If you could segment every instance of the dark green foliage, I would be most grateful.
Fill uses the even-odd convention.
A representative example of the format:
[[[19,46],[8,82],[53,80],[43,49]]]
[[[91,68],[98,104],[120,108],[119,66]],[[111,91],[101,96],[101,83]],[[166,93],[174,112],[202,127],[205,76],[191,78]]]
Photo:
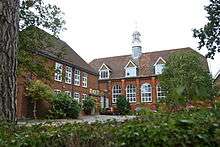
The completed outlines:
[[[19,26],[20,24],[20,30],[22,30],[30,26],[35,26],[47,29],[48,30],[49,30],[55,35],[59,34],[61,31],[65,29],[63,26],[65,23],[65,21],[63,19],[63,14],[60,9],[60,8],[55,5],[47,4],[44,3],[44,0],[21,0],[20,7],[20,13],[19,18],[20,16],[20,21]]]
[[[194,38],[195,37],[199,39],[199,46],[198,48],[200,49],[204,47],[208,48],[208,52],[206,56],[213,59],[216,52],[220,52],[220,0],[210,0],[210,4],[207,6],[205,6],[205,10],[206,10],[208,15],[207,17],[208,21],[206,25],[202,28],[198,29],[199,30],[195,29],[193,30],[194,34]]]
[[[104,124],[97,122],[93,124],[82,123],[78,124],[58,124],[50,123],[28,126],[16,125],[12,125],[4,123],[0,123],[0,146],[66,146],[77,146],[86,147],[90,146],[101,147],[128,147],[135,147],[148,146],[155,147],[160,146],[164,147],[183,146],[207,146],[214,147],[220,146],[220,120],[219,109],[213,109],[209,110],[203,109],[205,110],[196,110],[169,114],[163,113],[153,113],[150,115],[143,116],[136,119],[125,122],[124,123],[110,122]],[[167,121],[167,115],[170,115],[169,119]]]
[[[131,110],[129,101],[127,100],[125,96],[120,96],[117,98],[117,102],[116,105],[118,110],[120,114],[124,115],[129,114]]]
[[[68,94],[62,93],[60,93],[55,96],[54,97],[52,101],[52,105],[51,114],[52,118],[78,118],[79,114],[81,110],[80,106],[77,101],[67,95]]]
[[[176,53],[171,55],[168,59],[166,63],[166,66],[162,74],[162,75],[159,76],[159,80],[161,85],[167,92],[167,97],[163,101],[170,105],[170,106],[174,108],[178,106],[179,105],[183,105],[192,100],[202,100],[206,99],[211,100],[215,96],[215,92],[211,75],[206,68],[204,61],[202,60],[202,56],[197,53],[191,52],[183,52],[181,53]]]
[[[95,102],[91,97],[87,97],[83,102],[82,108],[83,106],[83,112],[84,110],[85,114],[91,114],[92,111],[95,107]]]

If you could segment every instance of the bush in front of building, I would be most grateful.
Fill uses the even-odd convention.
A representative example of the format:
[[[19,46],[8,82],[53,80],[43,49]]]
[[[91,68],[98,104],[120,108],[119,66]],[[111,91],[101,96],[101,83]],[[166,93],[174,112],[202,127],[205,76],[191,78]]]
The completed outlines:
[[[124,115],[126,115],[130,113],[131,111],[130,104],[128,100],[127,100],[125,96],[119,96],[117,99],[116,105],[117,107],[117,112],[118,110],[119,114]]]
[[[79,114],[81,110],[81,108],[78,102],[69,96],[65,93],[62,92],[55,95],[52,101],[52,105],[51,110],[50,109],[51,115],[49,115],[53,118],[59,118],[57,119],[68,118],[78,118]]]
[[[90,97],[86,97],[84,101],[83,99],[83,103],[82,107],[85,114],[89,115],[92,113],[92,109],[93,111],[95,107],[95,103],[94,99],[93,99]]]
[[[53,95],[53,90],[50,88],[51,87],[45,84],[41,81],[39,80],[35,80],[37,81],[31,81],[28,85],[26,89],[27,96],[30,98],[31,98],[32,102],[34,103],[33,108],[33,115],[36,120],[37,103],[43,100],[51,101],[50,100],[52,99]]]

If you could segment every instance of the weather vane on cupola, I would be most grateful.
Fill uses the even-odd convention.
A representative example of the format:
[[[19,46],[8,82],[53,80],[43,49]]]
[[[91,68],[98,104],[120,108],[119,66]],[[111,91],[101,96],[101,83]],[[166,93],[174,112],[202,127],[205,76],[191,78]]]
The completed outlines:
[[[137,59],[141,56],[142,52],[141,39],[140,40],[141,35],[139,31],[137,31],[137,23],[135,20],[135,30],[132,35],[132,55],[133,59]]]

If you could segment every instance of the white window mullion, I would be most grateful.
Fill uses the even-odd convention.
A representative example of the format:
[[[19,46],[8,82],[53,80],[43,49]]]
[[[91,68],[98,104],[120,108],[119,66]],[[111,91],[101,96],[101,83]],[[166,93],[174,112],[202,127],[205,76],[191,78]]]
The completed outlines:
[[[157,100],[158,102],[162,99],[166,98],[166,93],[158,83],[157,88]]]
[[[76,69],[75,68],[74,75],[74,85],[79,86],[80,86],[80,71]]]
[[[146,83],[142,85],[141,88],[141,102],[152,102],[152,88],[150,84],[148,83]]]
[[[82,82],[82,87],[87,87],[88,80],[88,76],[87,73],[83,73]]]
[[[132,102],[136,102],[136,90],[134,85],[131,84],[127,86],[126,91],[126,97],[129,101],[131,103]]]
[[[59,94],[61,91],[62,90],[55,89],[54,92],[55,94]]]
[[[74,92],[74,98],[79,104],[80,98],[80,94],[76,92]]]
[[[82,94],[82,101],[83,101],[87,98],[87,94]]]
[[[56,62],[55,65],[55,75],[54,80],[57,81],[61,82],[62,80],[62,69],[63,65],[59,63]]]
[[[69,97],[73,97],[72,96],[70,91],[65,91],[65,92]]]
[[[72,67],[66,66],[65,80],[65,83],[71,84],[72,82]]]
[[[108,79],[110,74],[109,75],[109,70],[100,70],[99,73],[99,78],[102,79]]]
[[[112,103],[116,103],[117,101],[118,96],[122,95],[121,94],[121,87],[118,85],[114,85],[112,89]]]

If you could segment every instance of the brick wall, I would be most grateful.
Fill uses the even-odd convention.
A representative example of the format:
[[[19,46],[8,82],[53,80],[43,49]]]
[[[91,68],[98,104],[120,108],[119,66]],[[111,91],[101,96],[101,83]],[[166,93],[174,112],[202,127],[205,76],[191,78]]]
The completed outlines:
[[[82,94],[87,94],[88,97],[90,94],[90,89],[98,89],[98,80],[96,75],[86,72],[88,76],[87,77],[87,87],[83,87],[82,84],[82,74],[84,71],[79,69],[77,70],[80,70],[80,84],[79,86],[75,86],[73,82],[71,83],[73,84],[68,84],[64,82],[64,78],[65,76],[63,76],[62,81],[62,82],[55,81],[54,78],[54,72],[52,75],[51,80],[43,81],[47,84],[51,86],[51,88],[55,90],[56,89],[60,90],[64,92],[65,91],[76,92],[80,94],[80,99],[82,99]],[[32,116],[32,104],[30,98],[29,100],[25,94],[26,84],[26,82],[30,79],[28,75],[29,74],[23,74],[23,76],[18,76],[17,81],[17,95],[16,99],[17,117],[19,119],[30,117]],[[46,114],[46,110],[49,108],[49,104],[46,102],[42,102],[38,104],[38,110],[39,116],[44,115]],[[47,63],[45,63],[45,67],[53,69],[55,69],[55,63],[58,62],[50,59],[49,60],[48,58]],[[66,64],[61,63],[63,64],[63,69],[62,73],[65,75]],[[72,77],[72,81],[75,81],[74,80],[74,72],[75,68],[73,66]],[[37,78],[33,76],[32,75],[32,80]]]
[[[116,107],[114,106],[116,105],[112,103],[112,89],[114,85],[119,85],[121,88],[122,95],[126,96],[126,89],[127,85],[132,84],[136,87],[136,102],[130,102],[132,110],[135,110],[135,108],[140,107],[147,107],[153,109],[154,109],[155,106],[157,102],[157,95],[156,86],[158,83],[158,79],[157,81],[156,77],[146,77],[144,78],[129,78],[125,79],[107,80],[99,80],[99,89],[102,91],[106,91],[106,97],[109,98],[110,106]],[[152,102],[141,102],[141,85],[145,83],[149,83],[150,84],[152,88],[152,93],[151,91],[152,97]]]

